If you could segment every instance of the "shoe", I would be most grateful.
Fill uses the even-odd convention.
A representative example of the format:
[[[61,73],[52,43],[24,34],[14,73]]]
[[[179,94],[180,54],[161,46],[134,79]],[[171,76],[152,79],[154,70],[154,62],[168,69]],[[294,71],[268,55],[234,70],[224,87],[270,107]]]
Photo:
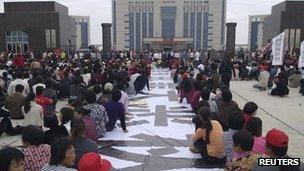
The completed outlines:
[[[190,146],[189,150],[193,153],[199,153],[198,149],[194,146],[192,146],[194,145]]]

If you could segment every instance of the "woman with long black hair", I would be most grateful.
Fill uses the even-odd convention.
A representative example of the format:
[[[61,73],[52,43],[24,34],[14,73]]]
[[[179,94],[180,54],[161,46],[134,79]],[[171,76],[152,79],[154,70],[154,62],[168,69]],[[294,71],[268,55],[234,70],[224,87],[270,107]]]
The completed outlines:
[[[34,126],[42,127],[43,123],[43,107],[37,104],[36,105],[35,98],[35,94],[32,92],[30,92],[26,98],[25,100],[25,104],[22,108],[22,112],[24,116],[23,126],[25,127],[29,125],[36,125]]]
[[[198,114],[201,122],[201,124],[199,127],[192,136],[192,139],[194,143],[194,147],[190,148],[191,151],[193,151],[197,152],[201,154],[203,159],[207,162],[214,163],[225,163],[224,147],[223,136],[223,130],[221,125],[218,121],[210,119],[210,116],[211,112],[209,107],[203,107],[198,110]]]

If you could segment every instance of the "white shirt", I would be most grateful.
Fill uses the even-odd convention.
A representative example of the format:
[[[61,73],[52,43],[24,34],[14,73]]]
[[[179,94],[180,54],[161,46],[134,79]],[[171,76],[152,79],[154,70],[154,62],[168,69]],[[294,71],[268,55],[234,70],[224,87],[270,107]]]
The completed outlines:
[[[18,78],[10,82],[10,84],[9,84],[7,92],[8,92],[8,95],[11,95],[15,93],[15,89],[16,85],[20,84],[24,86],[24,90],[22,94],[25,98],[29,92],[30,92],[28,83],[21,79]]]
[[[31,101],[30,103],[31,107],[29,112],[28,110],[28,113],[25,113],[24,109],[24,105],[22,108],[22,112],[24,116],[23,125],[25,127],[29,125],[42,126],[43,126],[43,107],[37,104],[33,101]]]

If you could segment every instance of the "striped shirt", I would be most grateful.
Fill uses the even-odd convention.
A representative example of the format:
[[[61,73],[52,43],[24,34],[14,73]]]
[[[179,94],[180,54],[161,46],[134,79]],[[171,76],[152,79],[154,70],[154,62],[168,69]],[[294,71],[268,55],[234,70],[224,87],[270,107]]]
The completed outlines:
[[[50,152],[50,146],[46,144],[41,144],[43,145],[36,146],[32,146],[25,148],[23,152],[24,152],[25,158],[25,163],[24,167],[25,171],[40,171],[43,166],[47,163],[49,163],[51,155]]]

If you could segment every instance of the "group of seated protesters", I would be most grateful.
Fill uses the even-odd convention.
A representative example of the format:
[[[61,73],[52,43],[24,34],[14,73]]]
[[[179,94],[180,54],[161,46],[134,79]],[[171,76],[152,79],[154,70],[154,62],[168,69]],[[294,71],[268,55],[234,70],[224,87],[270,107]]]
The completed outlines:
[[[194,73],[190,70],[184,70],[180,69],[177,80],[181,80],[177,84],[178,92],[180,92],[180,102],[186,102],[190,104],[195,114],[193,121],[195,125],[195,131],[192,136],[193,144],[189,149],[194,153],[199,153],[206,162],[214,164],[226,164],[225,170],[253,170],[257,171],[268,170],[300,170],[298,166],[276,166],[266,167],[258,166],[258,158],[290,158],[287,154],[289,139],[287,135],[282,131],[274,128],[268,131],[264,137],[262,134],[262,120],[257,117],[258,105],[253,102],[246,103],[243,109],[240,109],[237,103],[231,99],[234,97],[228,88],[215,86],[216,78],[216,74],[200,72],[193,79]]]
[[[116,128],[116,121],[120,120],[122,131],[128,132],[125,122],[125,118],[128,111],[128,97],[140,93],[146,86],[149,91],[150,61],[145,59],[112,59],[112,61],[97,61],[80,59],[72,60],[60,60],[52,57],[49,59],[29,60],[19,67],[14,64],[8,66],[3,63],[0,64],[0,88],[1,97],[0,100],[0,138],[3,133],[10,135],[22,135],[23,148],[21,150],[14,148],[7,147],[0,150],[0,170],[19,170],[17,169],[32,171],[40,170],[47,171],[78,170],[83,171],[94,170],[111,170],[111,164],[107,161],[102,159],[98,153],[98,139],[104,137]],[[58,100],[68,101],[67,105],[60,108],[58,107]],[[20,125],[14,127],[11,119],[18,120],[22,120]],[[40,64],[33,68],[31,62]],[[58,60],[57,63],[50,60]]]
[[[111,163],[100,156],[96,142],[86,137],[85,132],[85,124],[81,118],[74,118],[71,122],[71,129],[69,137],[61,136],[54,139],[51,144],[45,144],[45,136],[41,128],[31,125],[24,127],[22,133],[22,137],[23,151],[17,148],[5,147],[0,150],[0,170],[7,171],[23,171],[21,170],[30,171],[77,171],[75,170],[83,171],[94,170],[107,171],[112,168]]]
[[[289,94],[289,88],[294,89],[299,89],[299,93],[303,95],[304,95],[304,68],[298,68],[300,69],[293,68],[289,68],[285,66],[271,66],[271,63],[264,62],[260,62],[258,66],[255,69],[254,74],[258,82],[252,87],[256,89],[263,91],[270,89],[269,95],[283,97]]]
[[[149,91],[149,79],[151,68],[149,59],[128,60],[124,59],[114,59],[110,61],[99,61],[79,59],[71,60],[59,60],[51,56],[50,59],[33,60],[19,66],[13,65],[0,65],[1,84],[0,88],[1,100],[0,98],[1,111],[0,134],[5,133],[9,135],[15,135],[22,134],[23,150],[8,147],[0,150],[0,170],[11,170],[11,168],[20,168],[26,170],[38,170],[49,171],[74,170],[87,171],[97,167],[108,171],[112,165],[98,154],[98,139],[106,136],[115,129],[116,121],[120,120],[122,131],[128,132],[125,122],[125,117],[128,112],[128,95],[134,95],[140,93],[146,86]],[[220,75],[217,71],[219,67],[218,63],[213,62],[199,66],[199,73],[195,76],[193,67],[189,69],[181,68],[171,68],[174,81],[181,97],[179,102],[188,101],[196,115],[193,119],[195,126],[195,132],[192,137],[193,143],[190,150],[196,153],[200,153],[203,159],[211,163],[226,163],[226,170],[261,170],[265,169],[276,170],[298,170],[298,167],[287,168],[283,167],[275,167],[269,168],[257,166],[257,159],[261,157],[282,158],[287,158],[288,142],[288,136],[283,132],[277,129],[272,129],[263,137],[262,132],[262,120],[256,117],[258,106],[253,102],[247,102],[242,111],[236,102],[232,100],[232,94],[229,90],[229,78],[226,74],[225,86],[221,86]],[[288,79],[282,68],[280,73],[276,72],[273,77],[276,87],[270,94],[284,96],[287,92]],[[61,108],[57,113],[56,108],[59,99],[67,99],[69,106]],[[22,125],[14,127],[10,119],[24,119]]]

